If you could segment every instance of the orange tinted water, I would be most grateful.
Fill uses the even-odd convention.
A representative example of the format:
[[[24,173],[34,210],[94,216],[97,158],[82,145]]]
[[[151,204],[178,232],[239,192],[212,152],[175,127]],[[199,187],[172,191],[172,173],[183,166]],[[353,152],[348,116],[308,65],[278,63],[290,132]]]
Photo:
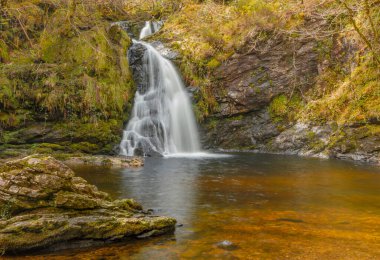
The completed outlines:
[[[78,174],[116,198],[134,197],[147,208],[153,208],[156,214],[175,216],[182,226],[178,227],[175,233],[151,239],[126,241],[107,246],[75,250],[69,250],[42,255],[26,256],[35,259],[41,258],[48,259],[380,259],[380,168],[341,161],[299,158],[290,156],[249,154],[236,154],[229,158],[197,159],[173,159],[150,158],[146,160],[146,165],[143,169],[133,170],[115,170],[92,167],[83,167],[75,169]],[[220,246],[222,241],[229,241],[226,246]]]

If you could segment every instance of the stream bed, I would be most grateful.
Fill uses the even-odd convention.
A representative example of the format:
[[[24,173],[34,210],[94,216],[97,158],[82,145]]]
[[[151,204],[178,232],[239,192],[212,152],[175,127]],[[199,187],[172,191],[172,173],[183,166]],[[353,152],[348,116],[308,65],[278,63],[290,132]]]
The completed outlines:
[[[140,169],[110,169],[98,167],[79,167],[74,169],[77,174],[116,198],[134,198],[143,205],[145,209],[153,209],[154,214],[171,216],[179,220],[175,233],[153,238],[120,242],[111,245],[56,252],[47,254],[26,256],[26,258],[57,259],[306,259],[380,259],[380,167],[344,161],[303,158],[291,156],[243,153],[220,156],[197,158],[146,158],[145,167]]]

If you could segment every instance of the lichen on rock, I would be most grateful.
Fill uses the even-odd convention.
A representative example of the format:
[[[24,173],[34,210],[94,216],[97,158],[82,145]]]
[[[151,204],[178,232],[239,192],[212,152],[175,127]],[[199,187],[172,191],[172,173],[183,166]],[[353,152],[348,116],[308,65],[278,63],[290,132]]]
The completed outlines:
[[[7,162],[0,167],[0,250],[9,253],[41,248],[57,243],[67,242],[73,240],[113,240],[128,237],[135,237],[146,234],[158,235],[173,230],[176,221],[171,218],[148,215],[142,211],[142,206],[132,199],[112,200],[108,194],[100,191],[94,186],[87,183],[84,179],[75,176],[74,172],[64,164],[49,156],[34,155],[25,158]]]

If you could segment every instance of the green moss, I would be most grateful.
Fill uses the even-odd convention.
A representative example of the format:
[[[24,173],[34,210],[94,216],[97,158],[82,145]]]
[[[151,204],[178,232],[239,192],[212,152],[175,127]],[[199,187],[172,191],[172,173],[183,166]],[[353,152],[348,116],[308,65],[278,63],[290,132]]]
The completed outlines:
[[[80,157],[84,156],[84,154],[76,152],[77,153],[73,152],[69,152],[71,153],[55,153],[51,154],[51,156],[58,160],[64,161],[74,157]]]
[[[66,150],[66,147],[59,144],[51,143],[40,143],[42,144],[37,144],[34,146],[41,148],[47,148],[57,151],[62,151]]]
[[[3,40],[0,39],[0,62],[4,62],[2,63],[8,62],[10,58],[9,53],[8,47]]]
[[[71,145],[70,144],[70,148],[74,151],[78,151],[88,153],[95,153],[99,152],[100,148],[99,145],[86,142],[81,142],[79,143],[75,143]]]
[[[214,95],[213,95],[211,90],[209,86],[210,82],[206,81],[203,81],[203,84],[205,84],[200,87],[200,91],[199,94],[195,97],[198,101],[195,106],[194,109],[195,114],[198,121],[202,122],[205,118],[218,109],[218,103],[217,103]]]
[[[313,141],[316,137],[316,133],[312,131],[308,131],[307,133],[307,137],[309,141]]]
[[[271,102],[269,106],[269,112],[272,118],[275,122],[280,122],[285,120],[290,121],[295,121],[298,113],[303,106],[303,104],[302,100],[299,96],[298,94],[294,94],[290,100],[289,101],[288,97],[283,94],[280,95],[275,97]]]
[[[38,154],[51,154],[53,153],[53,149],[49,148],[41,147],[33,147],[32,150],[33,153]]]
[[[212,119],[208,122],[207,126],[210,130],[213,129],[215,129],[216,128],[218,124],[218,120],[214,119]]]
[[[272,117],[273,118],[277,120],[281,120],[281,119],[287,112],[288,107],[287,106],[288,102],[288,98],[284,95],[279,95],[272,100],[269,107],[269,111]]]
[[[216,59],[215,58],[211,59],[207,64],[207,67],[210,69],[214,69],[220,66],[220,62]]]
[[[41,154],[52,154],[58,152],[69,151],[67,146],[53,143],[40,143],[36,144],[34,144],[30,147],[32,153]]]
[[[226,120],[231,121],[239,121],[243,120],[244,116],[242,115],[238,115],[236,116],[230,117]]]
[[[316,140],[312,142],[309,145],[309,146],[314,152],[319,153],[317,152],[322,152],[325,148],[326,146],[324,142],[320,140]]]
[[[260,94],[261,92],[261,91],[260,87],[255,86],[255,84],[254,83],[250,83],[249,86],[252,90],[253,88],[253,90],[256,94]]]
[[[6,203],[1,205],[0,203],[0,221],[1,219],[5,220],[8,219],[12,217],[13,211],[14,210],[11,202]]]
[[[1,150],[1,147],[0,149],[0,158],[2,159],[18,157],[18,156],[23,155],[23,152],[19,150],[15,150],[9,149]]]

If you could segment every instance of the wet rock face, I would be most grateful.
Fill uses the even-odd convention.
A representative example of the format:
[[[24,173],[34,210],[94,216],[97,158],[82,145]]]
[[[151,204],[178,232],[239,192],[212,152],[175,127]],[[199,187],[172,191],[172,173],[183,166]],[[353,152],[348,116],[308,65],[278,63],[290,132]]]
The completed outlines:
[[[316,42],[312,40],[295,42],[289,42],[281,38],[279,38],[265,46],[259,46],[259,50],[254,49],[250,50],[244,54],[234,54],[231,59],[224,63],[215,71],[214,75],[217,79],[218,89],[223,90],[216,93],[217,99],[221,109],[217,116],[228,116],[260,110],[269,104],[272,99],[280,94],[290,94],[295,90],[295,86],[303,91],[305,91],[314,84],[314,80],[318,73],[318,56],[315,50]]]
[[[206,146],[209,145],[211,149],[221,147],[225,149],[232,149],[253,150],[261,148],[264,149],[264,144],[279,134],[276,124],[272,122],[269,113],[266,109],[260,111],[254,112],[241,116],[226,118],[222,118],[218,120],[216,125],[209,127],[204,131],[206,137],[204,141]]]
[[[240,53],[236,53],[227,61],[222,64],[214,73],[215,83],[214,94],[219,105],[219,110],[213,115],[214,126],[210,128],[210,122],[206,123],[206,133],[205,143],[212,148],[219,148],[239,150],[276,151],[286,152],[292,150],[292,154],[298,147],[283,147],[279,145],[272,149],[272,144],[277,136],[287,129],[291,128],[296,122],[275,122],[269,113],[269,107],[273,99],[281,94],[288,97],[297,92],[305,93],[313,85],[318,74],[318,55],[315,49],[316,44],[315,40],[299,40],[292,42],[279,36],[268,42],[253,47],[248,43]]]
[[[140,31],[143,24],[137,24],[130,21],[119,21],[111,24],[111,26],[117,25],[118,26],[122,29],[127,32],[130,38],[138,38],[139,31]]]
[[[174,229],[175,220],[171,218],[153,216],[143,213],[141,205],[130,199],[112,201],[108,194],[100,191],[94,186],[89,184],[83,179],[75,176],[72,170],[62,163],[50,157],[31,156],[19,160],[7,162],[0,167],[0,250],[7,252],[16,252],[31,249],[45,247],[55,243],[76,240],[92,239],[99,240],[119,239],[130,236],[140,236],[146,234],[158,235]]]
[[[326,65],[319,61],[315,40],[309,39],[286,40],[279,36],[264,44],[253,45],[248,42],[245,47],[222,64],[213,74],[213,93],[220,107],[203,125],[204,133],[203,144],[205,148],[232,150],[247,150],[259,152],[269,152],[328,158],[336,158],[356,160],[380,164],[379,142],[380,138],[368,133],[364,126],[339,126],[333,122],[302,122],[295,119],[285,118],[278,119],[270,113],[272,102],[279,96],[290,98],[297,94],[301,96],[313,90],[318,75]],[[341,54],[351,55],[353,46],[349,45],[336,51]],[[379,122],[374,119],[369,121],[368,127],[375,127]]]
[[[148,89],[149,85],[148,74],[147,76],[143,69],[144,63],[144,56],[146,52],[146,47],[143,45],[138,43],[134,43],[130,48],[128,52],[128,58],[130,67],[133,75],[134,81],[137,87],[138,91],[142,94],[144,94]]]
[[[256,112],[252,112],[243,116],[219,119],[216,124],[208,123],[205,130],[204,146],[208,148],[221,148],[229,150],[247,150],[259,152],[263,152],[293,154],[304,156],[324,158],[333,158],[346,159],[371,163],[380,165],[380,135],[371,133],[371,125],[355,126],[339,126],[334,122],[328,122],[323,125],[317,125],[311,122],[299,122],[283,124],[279,124],[272,121],[267,110],[266,109]]]
[[[174,61],[178,59],[179,57],[179,53],[176,52],[165,46],[162,42],[158,41],[153,41],[155,42],[151,42],[151,44],[161,55],[167,59]]]

